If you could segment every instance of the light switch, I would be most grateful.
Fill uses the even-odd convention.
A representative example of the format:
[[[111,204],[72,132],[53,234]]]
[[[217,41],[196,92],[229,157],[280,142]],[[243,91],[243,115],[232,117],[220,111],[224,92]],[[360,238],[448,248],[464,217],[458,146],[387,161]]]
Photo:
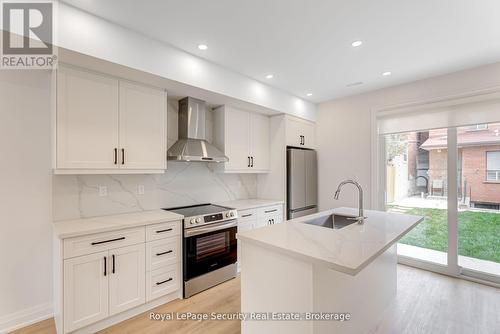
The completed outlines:
[[[145,189],[144,185],[138,185],[138,194],[140,195],[144,195],[145,191]]]

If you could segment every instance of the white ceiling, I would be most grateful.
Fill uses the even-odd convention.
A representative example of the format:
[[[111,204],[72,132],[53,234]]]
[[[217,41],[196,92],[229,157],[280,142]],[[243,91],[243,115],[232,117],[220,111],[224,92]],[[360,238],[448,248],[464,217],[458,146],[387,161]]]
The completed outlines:
[[[500,61],[500,0],[258,0],[65,0],[69,4],[184,50],[313,102],[319,102],[342,96],[350,95],[486,64]],[[353,48],[350,44],[357,39],[364,42],[361,47]],[[196,46],[201,43],[208,44],[208,50],[200,51]],[[346,87],[353,82],[364,82],[361,86]],[[380,74],[385,71],[391,71],[392,75],[385,78]],[[275,74],[272,80],[265,79],[265,74]],[[310,97],[305,96],[309,92],[314,94]]]

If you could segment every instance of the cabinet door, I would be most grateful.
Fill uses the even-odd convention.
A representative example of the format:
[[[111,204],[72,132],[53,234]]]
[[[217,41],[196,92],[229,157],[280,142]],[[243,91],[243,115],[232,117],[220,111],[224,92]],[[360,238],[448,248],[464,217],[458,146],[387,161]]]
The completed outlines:
[[[145,243],[116,249],[109,251],[109,314],[113,315],[142,304],[145,302]]]
[[[65,332],[69,332],[103,319],[108,316],[108,283],[109,271],[106,267],[109,262],[108,251],[64,260],[64,326]]]
[[[301,136],[303,135],[302,126],[303,123],[296,119],[292,118],[287,118],[286,121],[286,134],[287,144],[288,146],[301,147],[303,146]]]
[[[118,80],[105,76],[83,71],[61,67],[57,71],[57,103],[56,132],[56,168],[101,169],[112,169],[117,168],[114,157],[118,144],[119,135],[118,130],[119,107],[118,88]]]
[[[270,122],[269,117],[260,114],[252,113],[250,115],[250,155],[253,159],[253,164],[251,169],[256,170],[269,170],[269,161],[270,131]]]
[[[240,221],[239,219],[238,224],[238,233],[248,231],[254,228],[256,224],[256,217],[254,217],[254,219]],[[240,262],[240,257],[241,249],[240,240],[238,240],[237,243],[237,255],[238,259],[237,260],[239,264]],[[238,267],[239,269],[239,265],[238,263]]]
[[[304,123],[303,126],[303,137],[304,135],[303,141],[303,145],[301,146],[308,148],[314,148],[315,146],[315,125],[311,123]]]
[[[225,115],[225,153],[229,159],[225,166],[225,170],[245,170],[250,169],[249,165],[250,149],[250,113],[245,111],[231,108],[226,108]]]
[[[120,82],[120,151],[119,164],[120,168],[131,169],[166,169],[166,111],[165,92],[161,90],[148,87],[127,82]]]

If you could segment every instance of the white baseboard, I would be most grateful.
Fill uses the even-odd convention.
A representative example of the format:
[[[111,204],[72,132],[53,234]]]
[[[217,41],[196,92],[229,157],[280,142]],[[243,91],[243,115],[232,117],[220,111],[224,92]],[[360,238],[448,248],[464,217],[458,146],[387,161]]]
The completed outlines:
[[[28,326],[35,323],[53,317],[53,308],[52,303],[45,303],[26,309],[22,310],[0,317],[0,332],[1,334],[10,332],[23,327]]]

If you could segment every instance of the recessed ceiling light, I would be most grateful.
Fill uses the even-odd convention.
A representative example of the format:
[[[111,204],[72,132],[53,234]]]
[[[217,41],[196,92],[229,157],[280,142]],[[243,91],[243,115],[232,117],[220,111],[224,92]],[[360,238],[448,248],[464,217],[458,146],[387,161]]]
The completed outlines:
[[[385,71],[387,72],[383,72],[382,75],[385,76],[390,76],[392,73],[389,71]]]
[[[209,47],[205,44],[199,44],[198,47],[198,49],[203,50],[207,50],[208,48]]]
[[[269,74],[265,76],[267,80],[268,79],[271,79],[275,76],[273,74]]]
[[[358,40],[353,42],[352,43],[352,47],[358,47],[362,45],[364,43],[360,40]]]
[[[312,93],[307,93],[306,95],[309,97],[313,95]]]
[[[346,85],[347,87],[351,87],[361,85],[364,83],[362,82],[354,82]]]

